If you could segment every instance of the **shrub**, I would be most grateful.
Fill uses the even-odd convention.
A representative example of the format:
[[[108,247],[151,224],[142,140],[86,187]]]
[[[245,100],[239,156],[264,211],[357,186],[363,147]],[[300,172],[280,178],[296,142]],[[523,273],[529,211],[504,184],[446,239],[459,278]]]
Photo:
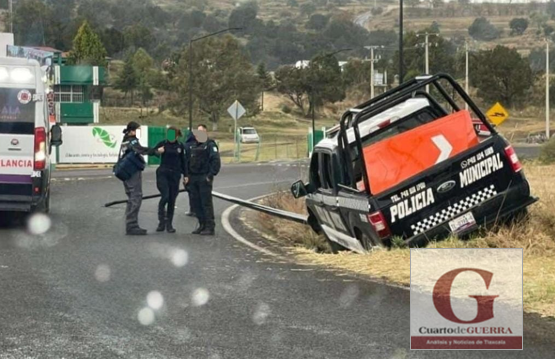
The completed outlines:
[[[281,110],[282,112],[286,114],[290,114],[292,111],[291,107],[290,107],[287,105],[282,105]]]
[[[549,164],[555,163],[555,136],[554,136],[547,142],[543,145],[542,145],[539,159],[542,163]]]

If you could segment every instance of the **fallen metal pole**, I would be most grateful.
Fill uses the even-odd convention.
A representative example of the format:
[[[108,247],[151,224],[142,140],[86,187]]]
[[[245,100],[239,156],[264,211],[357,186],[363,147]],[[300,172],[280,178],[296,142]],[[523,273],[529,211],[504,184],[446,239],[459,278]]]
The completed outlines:
[[[295,213],[277,209],[256,203],[241,199],[217,192],[212,192],[213,196],[220,199],[245,207],[254,210],[262,212],[284,219],[292,221],[303,224],[308,224],[307,216]],[[103,206],[110,207],[119,204],[123,204],[129,202],[126,200],[120,200],[107,203]],[[158,198],[162,196],[159,194],[154,195],[144,196],[142,200]],[[183,189],[178,192],[180,193],[188,191]]]

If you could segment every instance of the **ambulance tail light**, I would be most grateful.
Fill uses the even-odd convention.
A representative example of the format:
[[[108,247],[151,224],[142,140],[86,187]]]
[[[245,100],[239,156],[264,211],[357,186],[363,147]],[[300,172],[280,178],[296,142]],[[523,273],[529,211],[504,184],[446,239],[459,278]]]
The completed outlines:
[[[34,171],[44,170],[46,166],[46,131],[44,127],[39,127],[35,129],[34,148]]]
[[[517,173],[521,171],[522,169],[522,165],[518,158],[518,157],[514,149],[514,148],[510,145],[505,148],[505,153],[509,161],[514,172]]]
[[[385,238],[391,235],[391,232],[385,218],[380,210],[376,212],[372,213],[367,216],[370,223],[380,238]]]

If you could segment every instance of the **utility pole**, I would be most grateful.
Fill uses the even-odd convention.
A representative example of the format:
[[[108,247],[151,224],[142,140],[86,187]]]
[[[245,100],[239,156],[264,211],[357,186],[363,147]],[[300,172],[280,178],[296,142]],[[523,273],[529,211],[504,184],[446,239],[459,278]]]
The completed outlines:
[[[429,36],[435,36],[439,34],[435,33],[429,33],[427,32],[423,34],[417,34],[417,37],[424,36],[425,40],[424,44],[425,48],[425,74],[429,76]],[[426,92],[429,92],[429,86],[426,86]]]
[[[403,83],[404,75],[404,69],[403,48],[403,0],[400,0],[399,17],[399,84]]]
[[[469,89],[469,52],[468,39],[465,39],[465,91],[468,95]],[[465,100],[465,109],[468,110],[468,104]]]
[[[546,39],[546,92],[546,137],[548,141],[550,137],[550,98],[549,85],[550,81],[549,62],[549,41],[550,40]]]
[[[371,65],[370,76],[370,99],[374,98],[375,92],[375,88],[374,90],[375,84],[375,77],[374,64],[380,58],[375,58],[374,54],[375,56],[374,50],[381,48],[383,48],[383,46],[365,46],[365,48],[370,50],[370,61]]]
[[[13,0],[9,0],[9,5],[10,23],[10,33],[14,34],[13,33]]]

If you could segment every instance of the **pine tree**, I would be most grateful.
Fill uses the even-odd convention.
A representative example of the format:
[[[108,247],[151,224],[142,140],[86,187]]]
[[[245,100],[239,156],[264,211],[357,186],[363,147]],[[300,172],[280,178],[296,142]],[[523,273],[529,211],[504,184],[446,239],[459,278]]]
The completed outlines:
[[[131,56],[125,63],[122,71],[119,76],[116,80],[115,84],[115,88],[120,90],[124,92],[126,98],[128,93],[131,93],[133,100],[133,91],[137,88],[138,84],[138,78]]]
[[[100,38],[91,28],[87,21],[84,21],[77,33],[73,41],[73,47],[69,55],[70,63],[76,65],[82,65],[105,66],[107,53],[105,48]]]
[[[265,63],[261,62],[257,67],[256,72],[259,79],[262,90],[261,97],[261,109],[263,112],[264,108],[264,92],[270,89],[272,80],[270,75],[266,69]]]

